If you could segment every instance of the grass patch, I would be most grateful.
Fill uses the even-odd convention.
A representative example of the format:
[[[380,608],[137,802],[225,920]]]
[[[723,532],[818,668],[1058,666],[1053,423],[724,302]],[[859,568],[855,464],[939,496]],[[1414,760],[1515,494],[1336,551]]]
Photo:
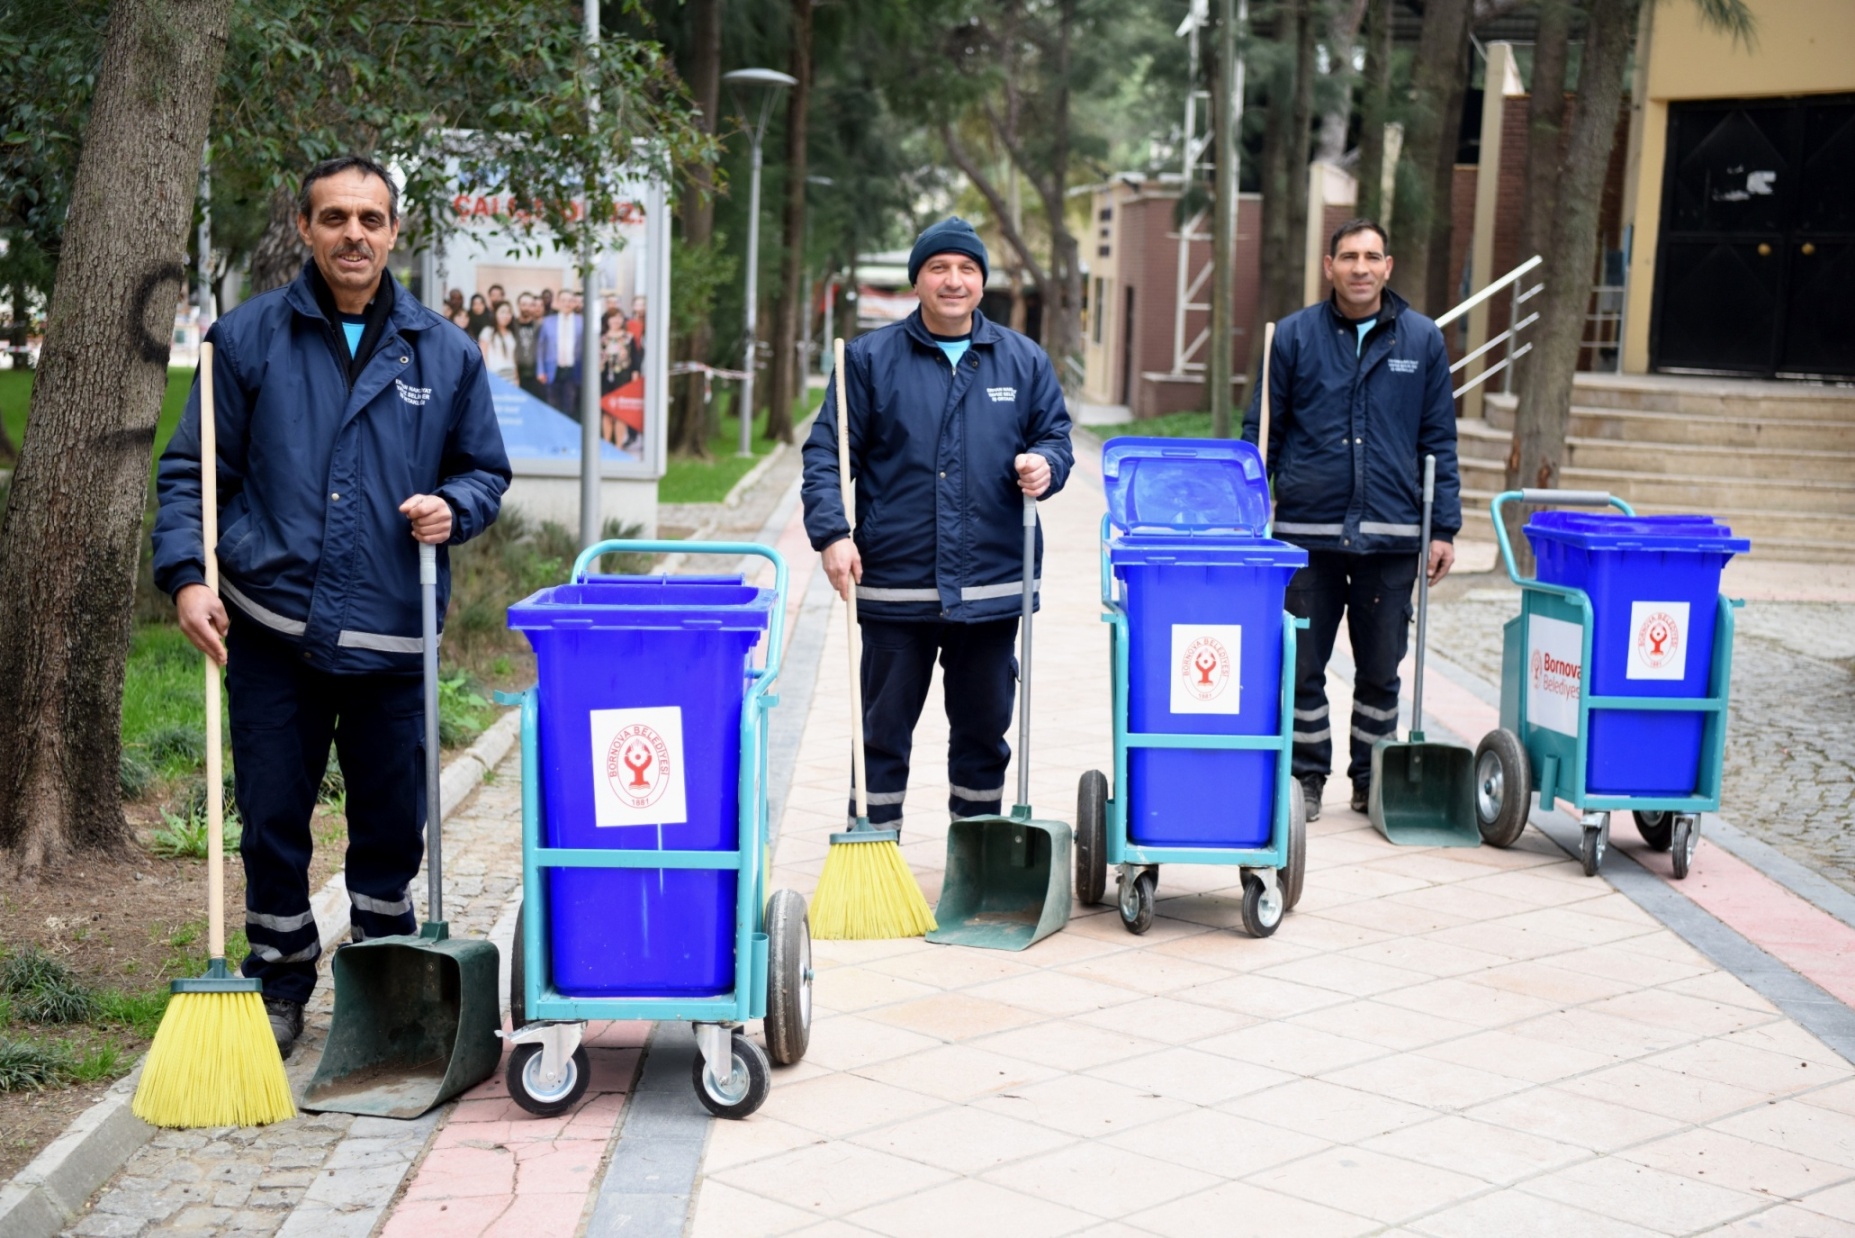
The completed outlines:
[[[1214,439],[1211,414],[1207,411],[1184,411],[1121,425],[1092,427],[1093,431],[1105,441],[1110,438],[1124,436],[1196,438]],[[1242,410],[1233,409],[1232,418],[1233,439],[1241,437]]]
[[[122,713],[124,751],[145,762],[158,778],[171,779],[197,774],[204,762],[203,658],[176,625],[143,624],[134,631],[126,669]]]
[[[0,967],[0,990],[6,994],[11,1015],[28,1022],[50,1024],[78,1023],[90,1020],[96,1013],[95,998],[69,968],[35,947],[29,947],[12,955]]]
[[[15,369],[0,371],[0,416],[13,443],[23,447],[31,391],[35,371]],[[170,368],[156,431],[150,474],[152,479],[153,463],[165,449],[181,416],[194,376],[193,369]]]
[[[32,1039],[16,1039],[0,1033],[0,1092],[36,1091],[68,1081],[72,1074],[71,1053],[61,1045]]]
[[[753,435],[754,459],[738,457],[739,427],[731,412],[736,393],[730,389],[716,393],[716,424],[721,428],[708,442],[709,460],[685,456],[672,456],[659,486],[659,503],[688,503],[721,502],[736,483],[772,450],[773,444],[765,440],[766,415],[756,418]],[[822,393],[807,392],[794,403],[792,416],[795,425],[801,425],[822,400]]]
[[[177,814],[165,808],[161,810],[163,825],[150,836],[148,847],[150,852],[160,858],[175,859],[203,859],[207,857],[210,838],[209,819],[204,807],[190,807],[183,814]],[[222,823],[222,843],[225,853],[232,854],[237,851],[242,831],[236,810],[228,804]]]

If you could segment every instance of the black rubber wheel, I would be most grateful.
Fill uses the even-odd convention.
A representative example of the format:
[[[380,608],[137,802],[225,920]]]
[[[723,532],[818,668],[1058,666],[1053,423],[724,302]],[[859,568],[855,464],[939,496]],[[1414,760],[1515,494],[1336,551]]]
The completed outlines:
[[[518,905],[511,950],[509,974],[510,984],[508,999],[512,1028],[518,1032],[527,1022],[525,1003],[525,900],[521,900]]]
[[[808,1047],[812,1007],[812,963],[808,916],[805,899],[793,890],[778,890],[770,898],[765,918],[769,937],[767,1009],[762,1026],[772,1062],[788,1066],[802,1059]]]
[[[1250,874],[1245,876],[1241,913],[1245,928],[1252,937],[1263,938],[1271,936],[1279,926],[1285,913],[1285,898],[1279,882],[1273,891],[1268,890],[1260,877]]]
[[[585,1094],[590,1080],[589,1062],[583,1045],[576,1048],[569,1061],[565,1077],[554,1088],[543,1088],[540,1079],[542,1046],[531,1043],[516,1046],[509,1058],[505,1078],[510,1096],[524,1110],[537,1116],[552,1117],[565,1112]]]
[[[1497,847],[1510,847],[1519,839],[1527,824],[1532,796],[1530,764],[1524,747],[1517,736],[1505,729],[1497,729],[1484,736],[1476,751],[1474,782],[1477,819],[1484,842]]]
[[[1132,883],[1122,880],[1119,901],[1119,909],[1125,928],[1137,935],[1145,934],[1150,928],[1154,918],[1156,883],[1156,874],[1150,870],[1141,872]]]
[[[1671,831],[1671,855],[1674,877],[1685,880],[1690,870],[1700,837],[1698,819],[1685,813],[1675,817]]]
[[[1105,777],[1099,770],[1089,770],[1079,780],[1075,838],[1075,899],[1084,907],[1100,905],[1104,897],[1106,881],[1106,809],[1109,788]]]
[[[1654,851],[1668,851],[1671,845],[1674,826],[1672,815],[1665,811],[1633,811],[1632,815],[1638,832],[1646,844]]]
[[[1283,912],[1292,911],[1298,903],[1303,891],[1306,862],[1307,840],[1306,836],[1305,803],[1297,787],[1292,787],[1288,797],[1290,807],[1287,864],[1277,877],[1282,886]]]
[[[1599,875],[1607,851],[1608,837],[1608,824],[1601,826],[1588,826],[1583,829],[1580,848],[1580,857],[1583,873],[1588,877]]]
[[[739,1031],[731,1037],[732,1067],[729,1079],[718,1081],[711,1076],[700,1052],[694,1056],[692,1074],[695,1090],[700,1101],[715,1116],[732,1119],[746,1118],[762,1106],[770,1091],[771,1067],[765,1050]]]

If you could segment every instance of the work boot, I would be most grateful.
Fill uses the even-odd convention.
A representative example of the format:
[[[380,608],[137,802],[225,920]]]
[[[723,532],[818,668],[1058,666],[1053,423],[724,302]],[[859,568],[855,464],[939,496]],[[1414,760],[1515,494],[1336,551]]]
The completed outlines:
[[[288,1060],[304,1027],[303,1003],[280,998],[265,998],[263,1004],[282,1059]]]
[[[1350,803],[1351,810],[1357,813],[1364,814],[1368,812],[1370,782],[1358,782],[1353,785]]]
[[[1300,783],[1304,799],[1306,822],[1319,820],[1321,803],[1325,779],[1311,775],[1300,778]]]

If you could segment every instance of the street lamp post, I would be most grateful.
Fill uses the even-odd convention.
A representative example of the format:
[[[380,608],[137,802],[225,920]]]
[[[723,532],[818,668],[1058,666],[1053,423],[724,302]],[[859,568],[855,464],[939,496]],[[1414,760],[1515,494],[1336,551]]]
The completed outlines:
[[[741,390],[739,456],[751,457],[757,321],[757,268],[763,138],[776,97],[780,92],[797,84],[797,79],[772,69],[750,68],[725,73],[721,79],[729,85],[744,113],[749,110],[747,104],[757,95],[761,106],[751,132],[751,164],[748,232],[746,266],[743,378]]]

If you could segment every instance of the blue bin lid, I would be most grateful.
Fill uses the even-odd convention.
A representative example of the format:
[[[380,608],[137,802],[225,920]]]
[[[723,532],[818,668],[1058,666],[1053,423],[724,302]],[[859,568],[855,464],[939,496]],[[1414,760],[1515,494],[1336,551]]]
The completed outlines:
[[[1110,562],[1116,566],[1219,566],[1301,568],[1308,563],[1308,553],[1304,548],[1272,539],[1224,538],[1217,539],[1157,536],[1119,535],[1109,545]]]
[[[1181,535],[1258,538],[1264,536],[1271,514],[1270,496],[1261,455],[1255,446],[1238,440],[1201,440],[1154,437],[1119,437],[1104,444],[1102,455],[1103,483],[1112,524],[1129,532],[1170,532]]]
[[[1729,527],[1704,514],[1628,515],[1620,513],[1596,513],[1553,510],[1533,513],[1523,531],[1532,542],[1551,541],[1585,550],[1639,550],[1701,552],[1731,555],[1750,551],[1749,539],[1734,538]]]
[[[748,586],[741,576],[667,577],[596,577],[544,589],[508,608],[508,627],[515,630],[632,630],[647,629],[760,631],[767,628],[776,591]]]

